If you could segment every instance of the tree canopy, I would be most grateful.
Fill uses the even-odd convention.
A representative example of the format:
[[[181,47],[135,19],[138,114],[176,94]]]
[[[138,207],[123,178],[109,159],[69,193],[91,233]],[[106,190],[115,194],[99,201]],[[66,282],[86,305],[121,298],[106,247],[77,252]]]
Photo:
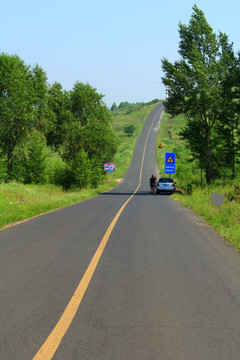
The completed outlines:
[[[198,162],[200,167],[205,170],[207,183],[210,184],[213,176],[217,177],[219,173],[218,168],[226,166],[226,154],[231,153],[232,160],[227,165],[233,166],[238,161],[239,149],[239,113],[235,101],[234,87],[237,83],[237,76],[239,76],[239,62],[233,51],[233,44],[229,44],[226,34],[221,33],[217,36],[207,22],[203,12],[194,4],[193,12],[188,25],[179,24],[179,33],[180,37],[179,48],[180,59],[173,63],[169,62],[166,58],[162,59],[162,67],[165,75],[162,79],[168,90],[168,98],[166,102],[166,108],[173,116],[182,113],[186,116],[187,124],[181,135],[187,140],[193,156]],[[224,162],[224,142],[220,143],[220,133],[224,137],[228,150],[225,155]]]
[[[25,182],[45,182],[46,158],[50,152],[57,152],[62,160],[61,165],[56,171],[55,181],[66,188],[73,185],[81,187],[91,183],[91,177],[94,178],[94,186],[104,177],[103,162],[110,162],[116,150],[116,144],[114,134],[111,127],[111,115],[103,101],[103,95],[98,93],[91,85],[76,81],[71,91],[64,90],[60,83],[48,84],[46,72],[38,65],[31,67],[27,65],[17,55],[13,56],[1,53],[0,58],[0,152],[1,156],[0,167],[0,178],[6,180],[14,179]]]

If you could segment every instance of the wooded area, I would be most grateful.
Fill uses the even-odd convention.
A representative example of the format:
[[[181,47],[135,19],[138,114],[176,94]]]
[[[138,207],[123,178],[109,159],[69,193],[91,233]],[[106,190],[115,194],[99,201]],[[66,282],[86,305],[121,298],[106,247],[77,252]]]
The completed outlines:
[[[192,15],[188,26],[180,23],[179,28],[180,41],[179,46],[180,59],[172,63],[165,58],[161,61],[164,75],[162,79],[168,90],[168,97],[165,105],[168,112],[174,116],[184,114],[187,120],[187,124],[181,133],[182,138],[187,140],[192,155],[192,159],[206,175],[206,183],[209,184],[216,179],[236,178],[240,173],[240,53],[234,54],[233,44],[229,42],[227,35],[221,32],[217,36],[207,22],[203,12],[194,4]]]
[[[115,137],[110,124],[111,120],[111,115],[103,101],[103,96],[88,84],[77,82],[70,91],[64,90],[60,83],[48,84],[46,72],[38,65],[31,67],[27,65],[16,55],[12,56],[2,53],[0,57],[0,181],[16,180],[25,183],[53,183],[67,189],[73,186],[81,188],[89,185],[95,187],[101,180],[104,175],[102,163],[111,161],[116,149]]]

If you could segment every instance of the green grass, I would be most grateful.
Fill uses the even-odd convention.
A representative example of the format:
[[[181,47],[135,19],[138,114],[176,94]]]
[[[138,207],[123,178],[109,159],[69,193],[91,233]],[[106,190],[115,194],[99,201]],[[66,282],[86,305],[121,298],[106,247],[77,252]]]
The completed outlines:
[[[114,159],[111,161],[116,162],[117,167],[117,171],[111,174],[106,176],[106,181],[96,189],[86,189],[70,191],[64,191],[59,187],[52,185],[24,185],[19,183],[13,182],[5,184],[5,183],[0,184],[0,229],[17,222],[25,220],[46,212],[55,210],[84,200],[97,195],[114,187],[119,183],[116,180],[123,177],[131,161],[135,145],[142,128],[147,117],[156,104],[135,106],[131,109],[123,110],[118,110],[113,113],[113,121],[112,126],[116,135],[118,145],[118,149]],[[132,123],[136,128],[132,136],[130,137],[124,133],[124,127]]]
[[[234,247],[240,251],[240,190],[238,186],[240,179],[234,183],[230,181],[224,187],[221,183],[209,186],[202,180],[203,189],[200,185],[201,172],[197,167],[196,163],[192,163],[188,162],[190,155],[189,151],[186,147],[186,143],[180,139],[179,132],[184,127],[185,121],[184,116],[178,116],[171,120],[170,114],[164,114],[157,138],[156,149],[160,175],[164,175],[165,161],[165,152],[176,152],[176,173],[174,176],[178,188],[184,191],[184,195],[174,193],[173,198],[192,210],[212,226],[215,231],[230,242]],[[225,200],[223,205],[214,205],[211,201],[211,193],[219,193],[225,196]],[[189,185],[193,186],[191,195],[186,194]],[[157,148],[161,142],[162,149]]]
[[[97,189],[85,189],[81,191],[64,191],[59,187],[52,185],[24,185],[19,183],[13,182],[6,184],[0,184],[0,229],[7,225],[21,221],[38,215],[44,213],[64,207],[97,195],[116,185],[116,183],[112,181],[99,186]]]

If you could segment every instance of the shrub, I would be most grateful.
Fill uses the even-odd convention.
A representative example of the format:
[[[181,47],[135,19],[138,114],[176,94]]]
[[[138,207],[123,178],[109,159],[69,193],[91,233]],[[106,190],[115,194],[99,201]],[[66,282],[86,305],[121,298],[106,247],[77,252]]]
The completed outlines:
[[[124,128],[124,132],[129,136],[132,136],[133,133],[136,129],[137,128],[133,125],[129,125]]]
[[[6,157],[2,155],[2,151],[0,151],[0,183],[6,181],[8,179],[7,162]]]
[[[228,200],[231,201],[235,201],[240,202],[240,184],[236,182],[234,183],[233,184],[233,188],[228,191],[225,195]]]
[[[57,152],[53,151],[49,146],[47,150],[46,163],[46,183],[51,184],[55,184],[55,175],[56,169],[62,168],[65,166],[64,161]]]
[[[67,163],[64,162],[60,163],[59,161],[58,166],[55,167],[53,174],[53,182],[54,184],[62,187],[64,191],[65,190],[69,190],[74,182],[74,176],[73,172],[71,168]]]
[[[97,188],[98,185],[103,182],[104,177],[103,164],[98,158],[95,158],[91,159],[91,175],[90,183],[91,187],[96,188]]]
[[[72,160],[71,167],[74,178],[74,184],[81,189],[81,188],[88,187],[91,180],[91,163],[87,155],[84,151],[85,150],[80,150],[74,160]]]
[[[44,183],[46,179],[46,175],[45,171],[46,167],[46,156],[47,150],[46,141],[43,135],[37,131],[33,131],[27,138],[26,140],[19,145],[15,147],[13,154],[12,167],[12,172],[11,176],[14,180],[23,182],[24,183]]]

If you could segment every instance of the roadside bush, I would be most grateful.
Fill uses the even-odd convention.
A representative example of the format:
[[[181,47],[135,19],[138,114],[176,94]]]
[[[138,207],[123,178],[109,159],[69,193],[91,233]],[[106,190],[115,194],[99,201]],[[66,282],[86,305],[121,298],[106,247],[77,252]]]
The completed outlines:
[[[33,183],[37,184],[46,182],[46,158],[47,150],[46,141],[43,135],[37,131],[33,131],[27,138],[26,140],[19,145],[15,147],[13,154],[12,165],[12,178],[17,181],[20,181],[26,184],[29,183]]]
[[[91,181],[91,163],[87,155],[84,151],[85,150],[80,150],[74,160],[72,160],[71,167],[74,179],[74,185],[75,185],[81,189],[90,185]]]
[[[104,182],[104,177],[105,177],[103,169],[103,163],[98,158],[94,158],[92,159],[91,160],[91,173],[90,186],[93,188],[97,188],[98,185]]]
[[[124,126],[124,131],[128,136],[132,136],[133,133],[136,129],[137,128],[133,125],[129,125],[125,127]]]
[[[0,183],[5,182],[3,181],[7,181],[8,178],[7,163],[6,157],[3,155],[1,149],[0,151]]]
[[[63,190],[69,190],[74,182],[74,174],[71,168],[67,163],[64,162],[60,163],[59,161],[58,166],[56,166],[53,172],[53,179],[52,177],[53,183],[54,185],[61,186]]]
[[[55,175],[56,169],[62,168],[65,166],[64,161],[58,153],[54,151],[49,147],[47,148],[46,165],[46,183],[50,184],[54,184],[56,183],[55,179]]]
[[[104,176],[103,165],[98,158],[94,158],[90,160],[84,150],[81,150],[77,155],[72,161],[67,163],[60,159],[56,159],[59,161],[55,161],[55,167],[53,171],[52,182],[54,184],[60,186],[65,190],[69,190],[71,188],[75,188],[79,189],[86,188],[97,188],[98,185],[103,182]]]
[[[236,182],[233,183],[233,188],[232,188],[225,194],[226,198],[230,201],[233,201],[240,202],[240,184]]]

